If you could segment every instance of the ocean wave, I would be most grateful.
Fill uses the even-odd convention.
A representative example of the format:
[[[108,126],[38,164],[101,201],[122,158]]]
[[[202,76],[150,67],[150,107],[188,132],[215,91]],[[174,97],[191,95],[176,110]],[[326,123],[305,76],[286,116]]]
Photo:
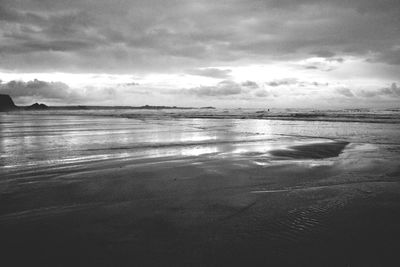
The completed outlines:
[[[400,109],[352,109],[330,110],[296,109],[214,109],[189,109],[177,110],[165,109],[149,110],[127,109],[103,109],[67,110],[50,110],[41,112],[40,114],[48,113],[52,115],[95,116],[104,116],[142,120],[155,119],[153,120],[172,119],[252,119],[275,120],[306,121],[350,122],[381,123],[400,123]],[[37,115],[37,112],[22,112],[25,114]]]

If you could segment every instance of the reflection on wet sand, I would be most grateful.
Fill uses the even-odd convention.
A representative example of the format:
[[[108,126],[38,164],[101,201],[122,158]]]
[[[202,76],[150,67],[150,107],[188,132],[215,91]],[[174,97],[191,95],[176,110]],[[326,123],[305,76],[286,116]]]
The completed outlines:
[[[115,159],[122,160],[164,157],[197,156],[205,154],[216,154],[232,156],[232,154],[265,154],[270,150],[286,147],[292,145],[318,141],[319,137],[311,138],[303,138],[277,135],[271,132],[272,126],[264,121],[252,120],[251,122],[230,120],[222,121],[196,119],[192,120],[174,120],[168,121],[150,120],[145,122],[129,119],[122,119],[102,117],[91,120],[81,116],[16,116],[7,116],[2,123],[1,140],[2,160],[4,168],[22,170],[31,166],[37,169],[41,167],[63,165],[72,167],[90,163]],[[281,126],[281,132],[285,132],[285,126]]]

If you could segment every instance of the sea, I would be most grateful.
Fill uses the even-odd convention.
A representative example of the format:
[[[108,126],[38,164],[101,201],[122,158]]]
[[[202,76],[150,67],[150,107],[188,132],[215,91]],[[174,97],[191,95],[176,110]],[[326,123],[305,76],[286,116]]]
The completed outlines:
[[[392,266],[398,259],[398,242],[400,235],[400,109],[352,109],[340,110],[272,109],[132,109],[96,108],[83,110],[57,109],[0,113],[0,249],[4,266],[291,266]]]
[[[354,109],[332,110],[284,109],[162,109],[157,110],[145,109],[116,109],[58,110],[19,111],[0,114],[0,173],[21,175],[30,170],[36,172],[42,168],[76,168],[80,166],[104,161],[151,158],[174,156],[184,157],[206,155],[210,156],[233,157],[253,155],[264,159],[275,159],[268,152],[272,150],[301,144],[325,141],[345,141],[354,146],[400,146],[400,109]]]

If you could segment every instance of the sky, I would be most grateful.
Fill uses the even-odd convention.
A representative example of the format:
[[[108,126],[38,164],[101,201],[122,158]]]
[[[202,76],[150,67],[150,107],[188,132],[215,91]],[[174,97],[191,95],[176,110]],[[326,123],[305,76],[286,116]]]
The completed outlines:
[[[40,102],[52,105],[157,105],[274,108],[391,108],[400,106],[400,0],[185,0],[0,0],[0,93],[11,95],[16,103],[21,105]]]

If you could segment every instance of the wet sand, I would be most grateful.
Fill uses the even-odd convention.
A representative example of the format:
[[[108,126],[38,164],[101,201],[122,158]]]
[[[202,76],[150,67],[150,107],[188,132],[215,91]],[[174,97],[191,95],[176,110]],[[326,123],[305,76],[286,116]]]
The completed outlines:
[[[198,120],[150,121],[146,122],[126,119],[89,118],[61,117],[40,117],[33,124],[31,116],[16,123],[16,117],[2,117],[0,185],[0,228],[2,259],[4,266],[275,266],[393,266],[397,261],[400,215],[400,147],[395,135],[400,126],[390,125],[348,124],[346,128],[334,123],[317,124],[277,122],[228,120],[223,122]],[[24,151],[18,151],[23,143]]]

